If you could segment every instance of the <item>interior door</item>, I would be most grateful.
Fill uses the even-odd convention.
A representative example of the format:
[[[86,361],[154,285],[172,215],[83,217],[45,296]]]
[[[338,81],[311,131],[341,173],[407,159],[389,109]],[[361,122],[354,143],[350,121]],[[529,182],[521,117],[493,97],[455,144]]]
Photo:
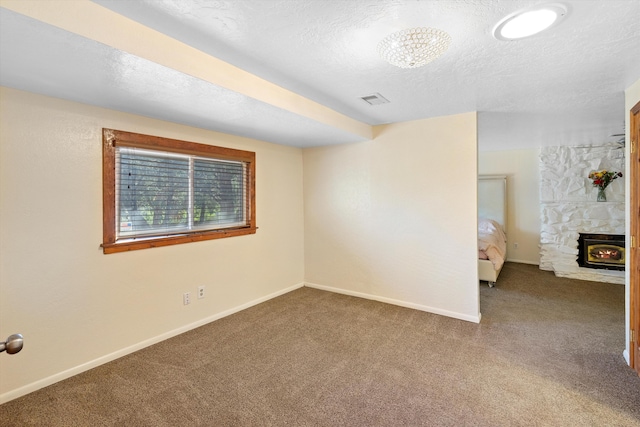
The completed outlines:
[[[640,149],[640,101],[632,109],[630,115],[630,139],[631,143],[630,166],[630,210],[631,216],[630,221],[631,243],[630,247],[631,255],[629,258],[630,266],[630,319],[631,341],[629,346],[630,350],[629,358],[631,366],[640,374],[640,252]]]

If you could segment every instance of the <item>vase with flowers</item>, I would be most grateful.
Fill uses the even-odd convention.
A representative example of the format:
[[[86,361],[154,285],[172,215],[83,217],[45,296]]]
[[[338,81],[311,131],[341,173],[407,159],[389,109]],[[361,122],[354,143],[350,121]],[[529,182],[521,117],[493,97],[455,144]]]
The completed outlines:
[[[593,181],[593,186],[598,188],[598,192],[597,199],[598,202],[606,202],[606,195],[605,190],[608,185],[614,180],[618,178],[623,176],[621,172],[610,171],[604,170],[599,171],[593,171],[589,173],[588,178]]]

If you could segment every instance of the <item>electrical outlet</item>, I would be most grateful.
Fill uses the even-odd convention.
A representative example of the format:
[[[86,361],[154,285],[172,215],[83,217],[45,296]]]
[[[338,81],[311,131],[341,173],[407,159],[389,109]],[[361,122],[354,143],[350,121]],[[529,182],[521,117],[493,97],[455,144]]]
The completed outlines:
[[[514,243],[514,249],[518,249],[519,245],[518,243]]]
[[[205,297],[205,286],[203,285],[198,287],[198,299],[200,299]]]
[[[183,304],[185,305],[189,305],[190,303],[190,294],[191,293],[187,292],[183,294]]]

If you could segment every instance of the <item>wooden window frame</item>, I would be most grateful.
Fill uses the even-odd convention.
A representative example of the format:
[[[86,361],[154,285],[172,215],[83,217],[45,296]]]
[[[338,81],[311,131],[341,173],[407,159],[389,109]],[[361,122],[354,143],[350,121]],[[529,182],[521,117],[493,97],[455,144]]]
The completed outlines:
[[[108,254],[143,249],[253,234],[257,231],[256,221],[255,192],[255,152],[246,151],[172,139],[103,128],[103,241],[101,245],[104,254]],[[116,147],[129,147],[194,155],[216,159],[243,162],[247,166],[245,207],[246,211],[247,225],[213,230],[200,230],[183,232],[179,234],[156,237],[142,237],[135,239],[127,238],[117,242],[116,225]]]

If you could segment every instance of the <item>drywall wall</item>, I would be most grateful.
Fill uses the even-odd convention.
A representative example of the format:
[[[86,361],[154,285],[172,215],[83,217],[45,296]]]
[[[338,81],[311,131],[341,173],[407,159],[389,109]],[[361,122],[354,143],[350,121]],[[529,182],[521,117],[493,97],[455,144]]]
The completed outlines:
[[[235,98],[234,102],[226,103],[227,109],[235,109],[239,104],[245,109],[255,100],[333,127],[352,136],[349,140],[362,140],[371,138],[371,126],[353,119],[327,107],[241,69],[166,35],[116,13],[98,4],[88,1],[20,1],[4,0],[2,7],[62,29],[83,38],[70,42],[80,46],[90,40],[113,48],[122,53],[111,55],[105,74],[99,76],[89,75],[95,80],[106,78],[104,83],[107,87],[110,80],[122,79],[122,71],[133,68],[139,72],[145,62],[132,59],[127,54],[149,61],[148,65],[154,64],[178,71],[225,89],[216,94],[221,98]],[[145,94],[145,101],[162,103],[164,99],[156,94],[162,90],[140,79],[135,82],[139,92]],[[182,84],[181,78],[173,82],[187,92],[195,104],[199,104],[199,93],[190,86]],[[172,79],[163,68],[151,68],[145,70],[156,79]],[[139,99],[133,97],[129,103],[138,104]],[[74,78],[82,80],[83,73],[77,73]],[[53,85],[42,85],[51,91]],[[253,117],[257,121],[261,121],[263,117]],[[291,116],[290,121],[296,121],[295,116]],[[269,119],[265,118],[264,127]],[[237,99],[244,99],[241,104]],[[175,99],[176,104],[182,100]],[[215,108],[212,103],[209,108]]]
[[[304,149],[305,255],[305,277],[308,285],[407,306],[472,321],[479,321],[479,294],[477,264],[477,122],[475,112],[375,127],[373,141],[337,146]]]
[[[22,332],[25,340],[24,349],[16,355],[0,357],[0,398],[5,401],[257,302],[302,285],[304,277],[303,240],[302,150],[188,127],[0,87],[0,337]],[[102,240],[102,152],[101,131],[105,127],[257,152],[257,234],[104,256],[99,247]],[[206,285],[205,299],[194,298],[199,285]],[[191,304],[185,307],[181,301],[184,292],[192,292]]]
[[[507,257],[508,261],[518,262],[539,265],[539,253],[540,233],[539,158],[540,151],[537,149],[493,151],[478,152],[478,170],[480,175],[507,175],[507,192],[508,198],[507,205],[507,236],[508,240]]]

